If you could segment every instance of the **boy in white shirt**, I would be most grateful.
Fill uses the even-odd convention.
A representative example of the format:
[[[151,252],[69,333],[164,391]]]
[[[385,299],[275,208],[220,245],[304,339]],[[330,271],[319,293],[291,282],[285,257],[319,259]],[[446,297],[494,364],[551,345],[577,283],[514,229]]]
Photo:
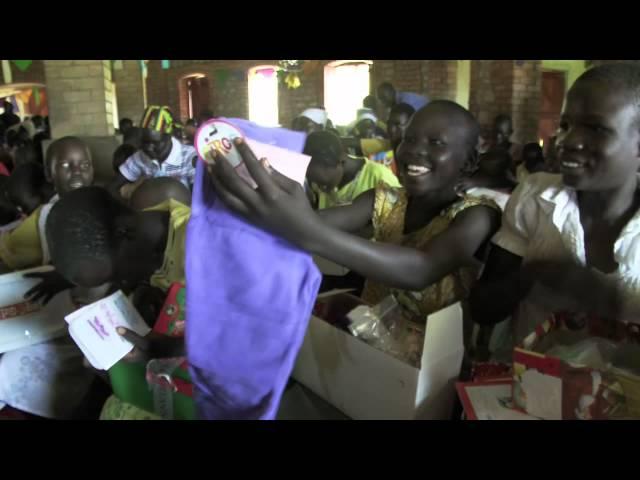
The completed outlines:
[[[120,166],[115,178],[108,188],[112,192],[119,192],[122,187],[129,183],[134,183],[143,178],[171,177],[181,181],[187,188],[192,185],[195,173],[195,163],[197,159],[197,153],[194,147],[190,145],[185,145],[171,135],[174,127],[174,122],[171,113],[167,107],[150,106],[146,109],[141,123],[142,133],[142,142],[141,149],[133,154]]]
[[[514,338],[503,340],[501,347],[507,348],[520,341],[553,312],[558,310],[599,315],[614,320],[629,318],[629,312],[637,311],[640,297],[640,185],[638,178],[640,163],[640,65],[617,63],[592,68],[583,74],[569,90],[558,133],[557,154],[562,176],[543,173],[531,175],[513,192],[505,211],[500,231],[493,238],[493,246],[482,277],[472,292],[470,300],[474,322],[487,325],[497,324],[512,315],[511,327]]]

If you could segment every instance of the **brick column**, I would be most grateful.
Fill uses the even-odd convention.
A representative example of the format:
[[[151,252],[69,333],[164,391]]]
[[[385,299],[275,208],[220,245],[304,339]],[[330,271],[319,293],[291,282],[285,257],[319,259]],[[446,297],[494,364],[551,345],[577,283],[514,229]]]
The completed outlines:
[[[541,94],[541,62],[528,60],[520,62],[509,60],[472,60],[471,64],[469,109],[476,117],[481,125],[487,127],[491,126],[496,115],[501,114],[506,114],[512,117],[514,129],[514,141],[524,143],[537,141],[537,128],[539,117]]]
[[[432,99],[444,99],[455,100],[457,95],[457,60],[374,60],[372,71],[372,90],[374,94],[379,84],[386,81],[391,82],[398,91],[406,91],[421,94],[425,94]]]
[[[146,105],[146,93],[144,87],[144,82],[142,76],[142,72],[138,60],[122,60],[122,69],[114,69],[114,79],[116,87],[116,91],[118,114],[120,118],[129,118],[133,120],[134,124],[138,125]]]
[[[89,136],[109,136],[114,134],[113,119],[113,107],[112,102],[113,94],[110,62],[105,60],[45,60],[44,62],[52,136],[56,138],[68,135]]]
[[[542,92],[542,85],[541,61],[526,61],[519,65],[515,65],[514,73],[513,88],[512,109],[511,113],[514,127],[514,139],[522,143],[534,142],[538,142],[538,127],[541,104]]]
[[[447,100],[456,101],[458,84],[457,77],[458,60],[423,60],[421,65],[422,77],[422,87],[421,91],[427,94],[432,100]]]

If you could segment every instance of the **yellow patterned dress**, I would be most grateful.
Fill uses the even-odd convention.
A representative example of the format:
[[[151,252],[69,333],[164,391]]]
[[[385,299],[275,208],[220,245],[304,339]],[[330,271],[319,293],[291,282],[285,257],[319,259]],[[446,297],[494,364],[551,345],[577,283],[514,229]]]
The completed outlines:
[[[395,244],[422,250],[432,238],[446,230],[457,215],[466,209],[474,206],[483,205],[500,210],[497,204],[488,197],[479,196],[475,197],[465,196],[445,209],[426,226],[412,233],[404,234],[405,215],[408,203],[405,190],[401,188],[393,188],[380,183],[376,189],[373,220],[374,232],[374,241]],[[361,298],[370,304],[376,304],[392,293],[416,323],[424,323],[428,315],[467,297],[471,286],[478,276],[478,268],[470,267],[462,267],[421,291],[409,291],[396,289],[371,281],[367,281]]]

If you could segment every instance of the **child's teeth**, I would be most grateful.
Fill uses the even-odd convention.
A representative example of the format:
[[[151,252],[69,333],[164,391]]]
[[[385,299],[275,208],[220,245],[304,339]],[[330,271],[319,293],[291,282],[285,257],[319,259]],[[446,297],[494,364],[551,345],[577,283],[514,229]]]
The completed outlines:
[[[407,173],[410,175],[415,175],[415,176],[424,174],[430,172],[430,169],[427,167],[416,165],[408,165],[407,168]]]

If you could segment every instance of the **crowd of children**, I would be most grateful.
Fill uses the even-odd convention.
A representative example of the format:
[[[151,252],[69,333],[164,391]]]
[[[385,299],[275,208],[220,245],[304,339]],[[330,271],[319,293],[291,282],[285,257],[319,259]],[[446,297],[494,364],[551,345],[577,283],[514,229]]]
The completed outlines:
[[[218,195],[232,210],[307,251],[350,269],[364,284],[362,299],[372,305],[392,294],[418,328],[425,323],[427,315],[459,301],[468,301],[474,322],[494,329],[492,351],[497,359],[557,308],[570,308],[617,319],[633,317],[638,308],[640,250],[634,239],[640,227],[640,197],[637,174],[640,163],[640,114],[635,100],[640,93],[640,66],[618,62],[586,71],[569,91],[557,134],[544,150],[536,143],[513,143],[511,118],[500,114],[490,128],[483,130],[470,112],[454,102],[396,91],[390,83],[380,84],[375,95],[365,98],[353,124],[335,127],[322,107],[309,107],[293,120],[292,129],[307,134],[303,153],[311,157],[304,188],[258,161],[244,141],[236,145],[259,188],[251,189],[219,153],[207,171]],[[79,307],[119,289],[129,296],[147,323],[153,325],[171,285],[185,282],[185,242],[197,156],[193,143],[197,127],[214,115],[209,110],[179,126],[167,107],[148,106],[138,127],[126,118],[119,123],[123,142],[113,153],[114,178],[105,188],[95,185],[92,153],[80,137],[66,137],[50,142],[43,157],[40,144],[50,135],[41,117],[17,123],[5,104],[0,171],[0,267],[4,273],[50,264],[56,268],[52,272],[32,274],[42,281],[25,295],[29,300],[44,302],[68,288]],[[95,375],[69,336],[4,353],[0,360],[0,416],[57,418],[150,419],[158,416],[127,403],[108,390],[109,377]],[[183,339],[153,334],[143,338],[130,331],[122,332],[137,348],[109,371],[109,375],[135,375],[137,366],[151,359],[186,355]],[[92,407],[96,391],[104,392]]]

